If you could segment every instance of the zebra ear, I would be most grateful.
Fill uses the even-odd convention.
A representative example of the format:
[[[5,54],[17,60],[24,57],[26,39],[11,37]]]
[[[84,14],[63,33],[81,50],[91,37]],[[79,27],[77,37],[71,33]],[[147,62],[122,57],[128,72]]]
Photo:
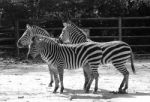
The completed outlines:
[[[30,27],[30,25],[28,24],[26,24],[26,28],[29,29]]]

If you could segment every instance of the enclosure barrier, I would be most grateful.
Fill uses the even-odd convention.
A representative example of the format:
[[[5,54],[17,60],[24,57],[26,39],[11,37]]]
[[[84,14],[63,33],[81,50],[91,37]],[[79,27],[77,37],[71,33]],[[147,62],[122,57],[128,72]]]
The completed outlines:
[[[5,50],[13,49],[17,49],[16,48],[15,44],[11,44],[14,43],[15,43],[16,37],[14,37],[14,28],[12,27],[0,27],[0,55],[5,53]]]
[[[100,21],[111,21],[115,20],[117,25],[118,26],[103,26],[89,27],[91,26],[86,27],[82,26],[81,28],[85,29],[89,29],[90,33],[89,39],[90,38],[96,38],[103,39],[101,38],[108,40],[109,38],[113,38],[124,41],[124,39],[131,39],[132,41],[133,37],[135,39],[146,39],[146,38],[150,39],[150,34],[146,35],[147,36],[143,35],[124,35],[123,32],[125,30],[134,30],[136,31],[140,29],[149,30],[150,30],[150,25],[138,25],[138,24],[135,26],[127,26],[122,23],[126,23],[127,20],[131,21],[138,20],[149,20],[150,22],[150,17],[112,17],[106,18],[102,17],[100,18],[86,18],[74,19],[71,20],[75,21],[80,21],[80,22],[84,20],[85,21],[86,19],[87,23],[89,21],[95,21],[93,20]],[[117,35],[104,35],[92,36],[91,34],[91,30],[97,30],[95,29],[102,30],[117,30]],[[20,39],[18,38],[20,37],[22,33],[19,32],[23,31],[22,32],[26,29],[22,28],[19,27],[19,22],[25,21],[26,20],[21,20],[17,22],[16,23],[16,31],[15,29],[16,33],[16,39]],[[130,46],[134,48],[134,47],[138,49],[142,49],[145,48],[150,49],[150,43],[146,43],[148,44],[130,44]],[[53,27],[43,28],[49,31],[59,31],[57,30],[61,31],[62,30],[62,26],[60,27]],[[150,55],[150,51],[149,53],[143,53],[141,54],[134,52],[135,54],[140,55]],[[20,49],[16,48],[17,49],[17,53],[19,56],[19,50]]]

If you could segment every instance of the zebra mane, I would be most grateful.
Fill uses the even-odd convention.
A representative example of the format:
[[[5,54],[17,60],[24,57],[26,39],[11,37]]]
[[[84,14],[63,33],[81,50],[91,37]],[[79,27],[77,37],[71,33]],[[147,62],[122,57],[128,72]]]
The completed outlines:
[[[57,41],[57,39],[55,38],[45,36],[41,35],[37,35],[33,37],[37,37],[39,41],[43,41],[48,43],[57,44],[58,44]]]
[[[87,33],[82,29],[80,28],[74,23],[70,21],[67,23],[73,25],[77,30],[78,28],[78,32],[79,31],[87,37]]]
[[[71,47],[79,46],[79,45],[83,43],[77,44],[64,44],[58,43],[56,38],[53,38],[45,36],[39,35],[37,35],[32,38],[37,37],[39,42],[43,41],[42,42],[50,43],[56,45],[64,46]]]
[[[49,33],[47,33],[49,32],[44,29],[38,26],[34,25],[32,25],[31,28],[33,29],[37,29],[41,31],[42,32],[44,32],[42,34],[44,35],[42,36],[53,37],[53,34]]]

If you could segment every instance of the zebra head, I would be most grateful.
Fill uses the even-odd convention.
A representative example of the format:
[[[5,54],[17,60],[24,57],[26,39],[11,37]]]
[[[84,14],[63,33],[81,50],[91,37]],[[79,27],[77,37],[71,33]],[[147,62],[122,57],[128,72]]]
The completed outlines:
[[[67,23],[63,23],[64,27],[62,30],[61,35],[60,33],[59,40],[60,38],[62,42],[65,43],[70,43],[70,34],[69,36],[70,32],[68,30],[69,25]]]
[[[71,22],[67,22],[63,23],[64,27],[62,30],[62,32],[59,37],[64,43],[70,43],[74,44],[86,42],[87,40],[87,33],[81,29],[72,22],[70,21]]]
[[[48,33],[46,30],[40,27],[33,25],[34,26],[30,26],[28,23],[26,26],[26,30],[18,41],[17,44],[18,47],[20,48],[30,45],[32,37],[37,36],[35,35],[40,35],[49,37],[53,37],[53,35]]]
[[[31,29],[31,27],[28,23],[26,26],[26,30],[25,31],[19,40],[18,39],[17,46],[20,48],[22,48],[30,44],[31,43],[31,39],[33,36]]]

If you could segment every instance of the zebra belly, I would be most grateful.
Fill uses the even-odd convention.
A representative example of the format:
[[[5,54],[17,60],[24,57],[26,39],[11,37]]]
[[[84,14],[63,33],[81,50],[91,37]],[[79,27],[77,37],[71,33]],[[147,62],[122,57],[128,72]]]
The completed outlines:
[[[43,56],[40,57],[43,59],[49,66],[50,64],[50,69],[56,73],[58,73],[57,65],[53,63],[52,64],[52,60],[50,60]]]
[[[65,69],[77,69],[81,67],[77,62],[76,58],[74,57],[75,58],[70,58],[66,63],[65,61],[66,64]]]

